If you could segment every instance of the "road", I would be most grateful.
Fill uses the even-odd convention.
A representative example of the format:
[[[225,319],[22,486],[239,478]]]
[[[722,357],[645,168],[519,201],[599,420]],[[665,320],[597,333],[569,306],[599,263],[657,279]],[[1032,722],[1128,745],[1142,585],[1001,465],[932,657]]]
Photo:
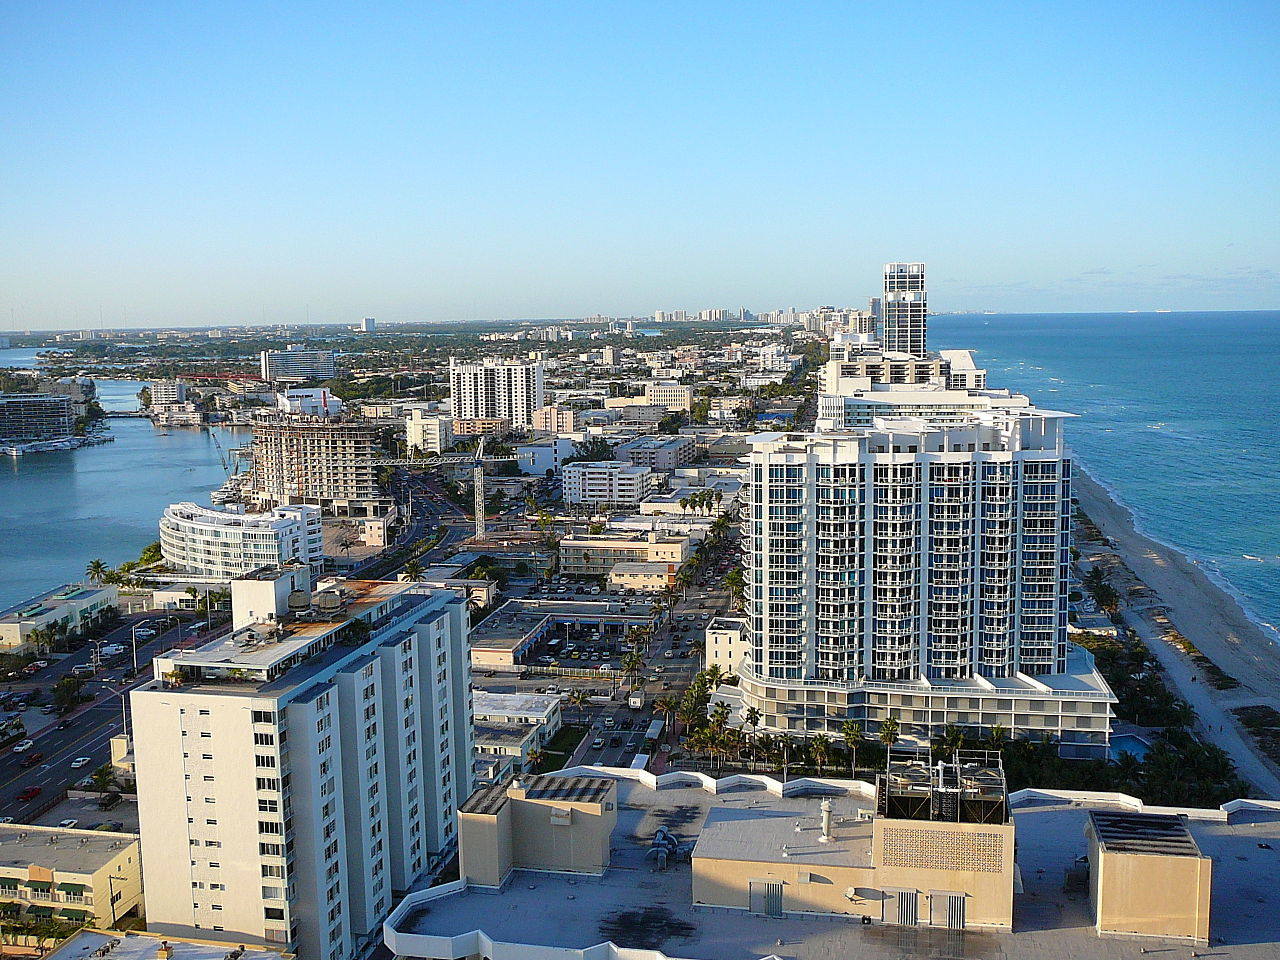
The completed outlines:
[[[85,777],[110,759],[109,739],[121,731],[122,700],[133,689],[149,680],[152,657],[178,644],[183,638],[187,620],[154,638],[138,643],[139,674],[131,680],[124,679],[133,661],[130,646],[131,627],[136,623],[159,620],[162,615],[129,615],[121,625],[102,638],[101,644],[118,643],[126,648],[125,654],[110,660],[102,673],[86,682],[81,692],[94,698],[62,719],[63,729],[57,717],[28,712],[27,717],[40,717],[50,725],[28,737],[35,742],[31,751],[21,755],[6,747],[0,755],[0,814],[28,823],[36,811],[49,802],[51,792],[59,791]],[[88,645],[26,680],[9,684],[6,691],[16,694],[48,691],[59,680],[71,674],[74,667],[89,662],[94,650]],[[16,795],[28,787],[41,787],[41,795],[28,802],[17,801]],[[38,752],[44,755],[41,761],[28,769],[21,766],[21,760]],[[90,762],[75,770],[71,764],[77,757],[88,757]]]

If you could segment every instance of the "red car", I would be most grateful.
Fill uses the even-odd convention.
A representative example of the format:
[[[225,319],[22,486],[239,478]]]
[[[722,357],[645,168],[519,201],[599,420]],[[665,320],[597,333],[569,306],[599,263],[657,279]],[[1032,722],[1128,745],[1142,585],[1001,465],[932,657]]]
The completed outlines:
[[[16,799],[20,802],[26,802],[31,800],[38,796],[42,793],[42,788],[38,786],[33,786],[24,789],[16,795]]]
[[[26,754],[20,762],[20,766],[27,768],[34,766],[42,760],[44,756],[42,752],[36,751]]]

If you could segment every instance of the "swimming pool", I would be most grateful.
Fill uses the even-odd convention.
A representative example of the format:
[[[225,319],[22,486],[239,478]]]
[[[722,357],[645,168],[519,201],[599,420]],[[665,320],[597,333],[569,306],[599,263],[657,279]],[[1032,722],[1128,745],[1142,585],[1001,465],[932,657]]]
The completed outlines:
[[[1111,737],[1109,753],[1112,760],[1118,760],[1123,753],[1130,753],[1139,760],[1143,760],[1146,756],[1150,749],[1150,743],[1141,737],[1129,734]]]

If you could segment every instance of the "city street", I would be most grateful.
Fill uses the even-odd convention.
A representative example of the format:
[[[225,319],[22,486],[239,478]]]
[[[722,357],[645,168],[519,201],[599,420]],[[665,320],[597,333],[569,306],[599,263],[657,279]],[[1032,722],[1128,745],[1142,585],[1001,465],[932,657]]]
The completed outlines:
[[[139,674],[130,681],[124,677],[132,667],[131,631],[134,624],[162,619],[163,614],[127,616],[122,624],[100,639],[103,646],[114,643],[125,647],[125,654],[112,658],[98,675],[87,680],[81,692],[93,698],[63,718],[43,714],[37,709],[27,710],[28,736],[35,745],[26,753],[15,753],[11,746],[0,752],[0,814],[28,823],[35,812],[48,804],[53,795],[89,775],[110,759],[109,739],[121,731],[122,700],[130,691],[150,679],[151,657],[182,642],[189,621],[185,620],[156,637],[137,643]],[[29,679],[6,685],[5,692],[19,695],[37,690],[47,693],[57,681],[71,674],[76,666],[90,663],[94,646],[87,646],[55,662]],[[40,787],[41,794],[27,801],[18,801],[17,794],[31,787]],[[22,760],[37,753],[44,754],[41,760],[30,767],[21,767]],[[80,757],[88,757],[90,762],[74,769],[70,763]],[[35,723],[47,724],[36,731]]]

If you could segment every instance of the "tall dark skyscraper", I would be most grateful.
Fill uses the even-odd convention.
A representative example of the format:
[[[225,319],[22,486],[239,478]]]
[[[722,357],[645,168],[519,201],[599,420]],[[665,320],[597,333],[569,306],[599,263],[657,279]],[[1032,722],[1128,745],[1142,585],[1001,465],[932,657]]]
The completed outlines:
[[[882,307],[881,339],[884,350],[922,357],[927,351],[927,298],[924,263],[887,263],[884,268],[884,291]]]

